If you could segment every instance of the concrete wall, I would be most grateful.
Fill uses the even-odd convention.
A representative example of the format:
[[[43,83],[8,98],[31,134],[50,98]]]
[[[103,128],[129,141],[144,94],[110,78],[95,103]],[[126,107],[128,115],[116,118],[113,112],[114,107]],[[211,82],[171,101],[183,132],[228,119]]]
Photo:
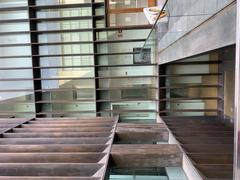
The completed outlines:
[[[222,47],[234,44],[235,43],[236,19],[236,4],[230,0],[228,1],[217,1],[223,3],[218,7],[212,8],[217,11],[217,10],[221,10],[216,15],[212,16],[214,11],[210,9],[206,14],[204,10],[204,15],[200,15],[203,11],[197,12],[195,6],[190,6],[189,11],[184,13],[180,11],[182,8],[178,8],[179,13],[174,10],[178,7],[183,7],[183,4],[178,6],[174,3],[173,9],[169,4],[169,12],[173,11],[177,14],[170,14],[169,20],[167,24],[161,23],[158,24],[159,31],[158,38],[159,43],[158,50],[158,60],[159,64],[163,64],[172,61],[188,57]],[[210,1],[196,1],[197,4],[201,7],[200,5],[204,3],[208,5]],[[194,12],[197,16],[191,19],[189,18],[194,15]],[[222,11],[220,7],[224,8],[222,7],[226,6]],[[190,17],[186,16],[190,13]],[[183,3],[180,0],[179,3]],[[227,6],[227,4],[231,4]]]

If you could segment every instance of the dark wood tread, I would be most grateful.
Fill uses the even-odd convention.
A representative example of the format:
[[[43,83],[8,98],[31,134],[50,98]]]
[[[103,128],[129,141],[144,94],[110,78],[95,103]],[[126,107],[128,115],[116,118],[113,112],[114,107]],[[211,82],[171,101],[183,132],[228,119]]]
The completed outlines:
[[[0,163],[67,163],[97,163],[107,154],[101,153],[0,153]]]
[[[104,164],[86,163],[4,163],[0,164],[0,172],[1,176],[39,176],[37,175],[46,176],[93,176],[97,170],[101,168]]]
[[[4,139],[5,138],[38,138],[36,137],[43,138],[48,138],[59,137],[59,138],[63,137],[67,138],[82,137],[108,137],[112,134],[109,132],[34,132],[28,132],[30,133],[24,132],[26,133],[5,133],[2,135]]]
[[[41,153],[54,152],[69,152],[73,153],[84,152],[104,152],[107,147],[107,145],[103,144],[66,144],[68,145],[62,144],[41,144],[39,145],[0,145],[0,153],[33,153],[37,152]]]
[[[203,60],[205,61],[180,61],[172,62],[168,64],[169,66],[174,65],[200,65],[204,64],[202,65],[209,64],[219,64],[223,62],[219,60],[210,60],[212,61],[208,60]]]
[[[221,73],[192,73],[188,74],[172,74],[160,75],[161,78],[168,77],[180,77],[195,76],[218,76],[223,74]]]

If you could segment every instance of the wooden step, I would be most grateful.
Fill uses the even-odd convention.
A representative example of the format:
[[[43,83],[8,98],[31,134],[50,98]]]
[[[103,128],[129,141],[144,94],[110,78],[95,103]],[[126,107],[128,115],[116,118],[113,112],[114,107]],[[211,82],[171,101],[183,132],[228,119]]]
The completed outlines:
[[[220,125],[215,125],[217,126],[211,125],[204,125],[198,124],[200,125],[194,125],[178,126],[168,126],[169,128],[174,130],[176,132],[181,132],[185,131],[186,133],[186,129],[187,129],[193,132],[209,132],[209,129],[212,129],[211,132],[223,131],[224,132],[233,132],[233,128],[228,126]]]
[[[198,138],[190,137],[177,137],[177,139],[180,143],[185,144],[230,144],[230,145],[234,143],[234,142],[232,137],[206,137],[208,138],[204,137],[196,137]]]
[[[99,120],[95,121],[79,120],[53,120],[55,121],[51,120],[43,120],[39,121],[35,120],[34,121],[30,121],[29,124],[70,124],[68,125],[75,124],[86,124],[84,123],[91,124],[91,123],[98,124],[105,124],[114,123],[114,121],[110,120]]]
[[[233,154],[233,145],[225,144],[186,144],[182,145],[186,152],[191,153],[203,153],[210,154],[208,153],[215,154],[224,153]]]
[[[187,103],[191,101],[200,100],[211,101],[224,100],[220,97],[215,96],[213,97],[205,97],[199,96],[201,97],[186,97],[170,98],[166,98],[160,99],[160,102],[173,102],[178,103],[182,102],[183,103]],[[168,110],[167,108],[166,112]]]
[[[5,119],[0,119],[0,134],[4,133],[5,132],[9,131],[13,128],[21,126],[20,125],[29,121],[28,119],[16,119],[12,120],[13,118],[6,119],[4,118]]]
[[[189,77],[196,76],[218,76],[223,74],[221,73],[190,73],[188,74],[168,74],[160,75],[159,77],[163,78],[170,77],[186,77],[191,76]]]
[[[186,131],[186,133],[189,129],[194,130],[202,130],[207,132],[210,131],[233,131],[233,129],[231,127],[221,126],[216,127],[218,126],[189,126],[187,125],[183,127],[178,128],[180,127],[171,127],[169,128],[173,131],[177,130]]]
[[[214,178],[218,179],[223,178],[231,178],[232,180],[233,174],[233,166],[231,165],[197,165],[197,167],[200,171],[201,172],[206,176],[206,179],[210,178]]]
[[[91,127],[113,127],[114,123],[92,123],[76,124],[59,124],[55,123],[57,124],[23,124],[22,127],[25,128],[64,128],[62,127],[66,128],[77,127],[75,128],[82,127],[88,127],[86,128]]]
[[[45,138],[58,137],[63,137],[67,138],[72,137],[72,138],[77,137],[108,137],[112,134],[109,132],[63,132],[45,132],[43,133],[39,132],[33,133],[35,132],[30,132],[28,133],[5,133],[4,132],[3,137],[8,138],[40,138],[47,137]]]
[[[100,153],[0,153],[0,163],[97,163],[107,154]]]
[[[190,123],[184,123],[178,122],[180,123],[167,123],[168,127],[175,128],[180,127],[178,128],[185,127],[197,127],[195,126],[200,127],[205,127],[203,128],[207,127],[205,128],[210,127],[210,128],[214,127],[212,128],[217,127],[222,127],[234,129],[229,126],[224,125],[226,124],[220,123],[211,124],[209,123],[192,123],[194,122]]]
[[[180,120],[178,121],[172,121],[166,122],[167,126],[173,128],[191,127],[207,127],[205,128],[209,127],[211,128],[218,127],[223,127],[231,129],[233,129],[233,127],[229,125],[227,125],[222,122],[213,122],[215,121],[208,123],[210,122],[202,121],[195,121],[197,122],[192,121],[188,120],[190,121],[184,121]]]
[[[180,138],[183,137],[233,137],[234,132],[230,131],[207,131],[209,132],[203,131],[186,131],[188,132],[184,131],[174,131],[174,135]]]
[[[184,116],[182,117],[178,117],[172,116],[174,117],[170,117],[164,116],[166,117],[163,117],[164,122],[169,123],[179,122],[184,123],[190,122],[195,123],[210,123],[208,124],[215,123],[220,123],[222,122],[216,119],[218,118],[211,117],[205,116],[207,117],[202,116],[204,117],[196,116],[198,117],[188,117]]]
[[[28,121],[28,119],[19,119],[12,118],[4,119],[6,118],[1,119],[0,117],[0,124],[18,124]]]
[[[4,144],[8,145],[13,144],[34,144],[71,144],[103,144],[107,143],[110,139],[111,138],[99,137],[94,137],[90,138],[4,138],[0,139],[0,144]]]
[[[3,133],[7,131],[8,130],[10,129],[8,128],[0,128],[0,133]]]
[[[198,154],[192,153],[194,154],[189,153],[191,154],[188,154],[195,163],[203,165],[207,165],[208,164],[212,165],[216,164],[214,165],[227,164],[232,165],[233,163],[233,158],[232,154]]]
[[[38,120],[40,121],[36,120],[32,120],[34,121],[30,121],[29,124],[83,124],[87,123],[88,124],[92,123],[97,124],[105,124],[112,123],[115,121],[109,120],[99,120],[95,121],[91,120],[92,121],[82,120]]]
[[[28,132],[109,132],[114,128],[110,127],[89,127],[87,128],[83,127],[77,128],[73,127],[65,128],[66,127],[58,128],[32,128],[28,127],[30,128],[14,128],[13,131],[16,132],[25,132],[23,133]]]
[[[19,124],[0,124],[0,128],[2,129],[13,128],[11,127],[15,127]]]
[[[222,110],[220,109],[164,109],[166,110],[161,110],[160,113],[164,113],[179,112],[222,112]]]
[[[206,65],[211,64],[217,64],[222,63],[222,61],[218,61],[218,60],[216,61],[214,61],[210,60],[212,61],[206,60],[202,61],[200,60],[198,61],[175,61],[168,64],[168,66],[175,65],[184,65],[182,66],[191,65],[195,65],[208,64]]]
[[[65,163],[60,164],[48,163],[2,163],[4,164],[0,164],[0,172],[1,176],[91,176],[103,166],[103,164],[87,163],[69,163],[65,164]]]
[[[100,122],[105,121],[113,121],[116,119],[112,117],[84,117],[86,118],[82,117],[80,118],[72,117],[68,118],[70,117],[64,117],[62,118],[37,118],[34,120],[39,121],[59,121],[72,120],[82,122],[91,122],[102,121]]]
[[[75,144],[67,144],[69,145],[61,144],[49,144],[45,145],[46,144],[42,145],[0,145],[0,153],[19,153],[44,152],[66,152],[103,152],[107,147],[107,145],[99,144],[83,144],[79,145]]]
[[[216,127],[221,126],[225,126],[227,125],[219,123],[210,123],[200,122],[196,123],[190,122],[172,122],[168,123],[170,122],[166,123],[168,127],[175,127],[173,126],[177,127],[181,127],[185,125],[186,126],[218,126]],[[231,126],[227,126],[228,128],[229,127]]]

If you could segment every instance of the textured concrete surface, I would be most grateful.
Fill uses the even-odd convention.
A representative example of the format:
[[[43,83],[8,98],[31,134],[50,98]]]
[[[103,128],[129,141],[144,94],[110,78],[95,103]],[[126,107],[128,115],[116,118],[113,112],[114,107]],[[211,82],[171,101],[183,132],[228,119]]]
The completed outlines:
[[[236,3],[234,2],[228,6],[215,15],[210,18],[199,26],[180,38],[172,44],[165,49],[158,52],[158,60],[159,64],[163,64],[169,62],[184,58],[199,54],[223,47],[235,44],[236,40]]]

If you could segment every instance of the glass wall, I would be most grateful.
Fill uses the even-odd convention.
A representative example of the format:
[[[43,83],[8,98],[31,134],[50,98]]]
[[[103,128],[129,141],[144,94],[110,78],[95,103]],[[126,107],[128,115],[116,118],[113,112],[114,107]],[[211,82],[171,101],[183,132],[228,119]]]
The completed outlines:
[[[1,1],[0,4],[0,48],[0,117],[34,117],[35,112],[33,83],[31,51],[30,42],[29,25],[28,21],[27,0],[8,0],[6,1]]]
[[[157,81],[158,77],[156,75],[158,71],[155,59],[150,58],[150,57],[144,60],[139,56],[139,52],[144,43],[149,32],[149,29],[127,30],[128,29],[120,31],[115,30],[97,33],[97,37],[100,41],[97,45],[97,52],[106,54],[108,55],[102,55],[97,57],[97,64],[98,66],[97,71],[99,79],[98,82],[98,99],[97,101],[100,105],[100,111],[102,116],[120,115],[120,120],[124,122],[133,122],[138,121],[147,122],[151,122],[155,121],[157,113],[157,104],[158,100],[157,93]]]
[[[220,58],[216,52],[211,53],[193,58],[190,58],[179,61],[171,63],[165,65],[165,75],[160,76],[162,82],[164,80],[164,85],[161,89],[161,93],[166,93],[166,97],[161,99],[160,103],[165,104],[165,113],[163,109],[162,111],[167,115],[171,116],[215,116],[220,114],[221,109],[217,106],[223,101],[221,93],[222,88],[223,84],[221,83],[222,75],[220,72]]]
[[[94,56],[93,31],[94,21],[93,16],[94,10],[91,1],[37,1],[36,15],[37,17],[37,30],[45,32],[38,35],[39,47],[41,82],[43,91],[42,94],[42,100],[37,102],[42,108],[42,112],[39,112],[39,115],[52,116],[52,117],[67,116],[96,116],[95,93],[95,79]]]
[[[158,69],[155,58],[151,57],[153,53],[150,49],[145,49],[148,54],[144,59],[139,53],[150,31],[146,26],[107,28],[106,7],[105,1],[71,0],[45,0],[25,1],[9,0],[5,2],[0,2],[0,92],[0,115],[4,116],[9,114],[16,117],[22,116],[27,117],[37,116],[46,117],[105,116],[120,115],[124,121],[131,120],[152,121],[156,118],[158,99],[157,93]],[[126,2],[128,9],[134,8],[142,10],[149,2],[145,1]],[[122,2],[117,1],[117,5],[120,9],[124,7]],[[143,19],[138,17],[141,22]]]

